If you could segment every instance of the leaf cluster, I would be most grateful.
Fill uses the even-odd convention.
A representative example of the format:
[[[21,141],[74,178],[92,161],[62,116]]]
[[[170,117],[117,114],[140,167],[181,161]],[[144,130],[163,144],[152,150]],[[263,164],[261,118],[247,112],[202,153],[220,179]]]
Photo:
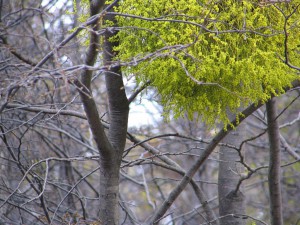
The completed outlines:
[[[139,82],[145,82],[150,80],[161,96],[161,101],[167,114],[173,113],[175,117],[180,117],[186,113],[192,118],[195,112],[208,124],[218,122],[229,123],[228,115],[249,104],[268,100],[272,94],[277,95],[284,92],[283,88],[290,85],[291,81],[297,79],[298,75],[283,62],[286,51],[284,25],[288,31],[289,39],[288,43],[290,61],[299,65],[299,42],[297,36],[299,36],[299,10],[295,8],[300,4],[299,0],[289,3],[279,3],[263,6],[258,2],[247,0],[158,0],[123,0],[115,10],[121,14],[117,18],[120,31],[117,38],[120,44],[115,50],[119,52],[117,60],[139,62],[134,65],[130,64],[125,70],[126,74],[135,74]],[[286,15],[290,15],[287,21]]]

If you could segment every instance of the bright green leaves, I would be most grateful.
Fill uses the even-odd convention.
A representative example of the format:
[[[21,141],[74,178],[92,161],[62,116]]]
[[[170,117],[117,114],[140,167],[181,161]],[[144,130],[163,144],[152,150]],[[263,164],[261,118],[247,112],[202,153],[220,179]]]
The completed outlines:
[[[220,1],[174,0],[122,0],[117,11],[126,15],[117,17],[121,30],[118,34],[119,42],[119,59],[124,62],[133,61],[137,64],[124,68],[128,75],[132,73],[137,76],[138,80],[144,82],[150,79],[161,95],[161,101],[167,113],[172,112],[176,118],[186,113],[191,116],[196,112],[208,123],[212,124],[216,122],[228,123],[228,111],[234,112],[242,106],[261,101],[266,101],[270,95],[283,92],[283,87],[287,86],[298,76],[281,61],[285,56],[284,42],[285,38],[284,31],[285,18],[283,14],[294,13],[290,17],[286,26],[290,38],[288,44],[290,57],[292,62],[299,65],[299,34],[299,11],[295,9],[295,3],[300,4],[299,0],[291,4],[282,3],[263,7],[252,1],[224,0]]]

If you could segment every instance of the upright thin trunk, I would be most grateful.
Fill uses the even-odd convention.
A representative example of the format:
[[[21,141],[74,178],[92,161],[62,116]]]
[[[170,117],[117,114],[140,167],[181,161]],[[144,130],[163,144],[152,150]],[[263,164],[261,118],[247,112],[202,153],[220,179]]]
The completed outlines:
[[[219,169],[218,188],[220,223],[222,225],[242,225],[246,224],[246,220],[242,218],[241,214],[245,214],[245,199],[243,193],[239,190],[235,192],[240,176],[242,168],[241,164],[239,163],[240,159],[239,152],[235,149],[229,147],[232,146],[239,147],[245,135],[245,124],[240,124],[236,129],[232,131],[224,138],[223,142],[229,146],[224,146],[220,147],[219,154]]]
[[[72,184],[76,183],[74,181],[73,169],[71,164],[72,163],[67,161],[62,164],[60,170],[62,170],[62,177],[65,183],[68,184]],[[73,194],[70,193],[67,198],[67,204],[68,208],[72,209],[75,213],[76,211],[76,205],[75,200]],[[69,191],[71,188],[71,186],[67,186],[69,187],[65,188]]]
[[[269,170],[268,178],[269,184],[270,206],[270,217],[272,225],[283,225],[282,207],[281,192],[281,185],[280,181],[281,173],[281,169],[280,165],[281,161],[280,150],[280,138],[279,127],[277,119],[277,111],[276,100],[274,97],[268,101],[266,105],[267,113],[268,129],[269,143],[270,147]]]

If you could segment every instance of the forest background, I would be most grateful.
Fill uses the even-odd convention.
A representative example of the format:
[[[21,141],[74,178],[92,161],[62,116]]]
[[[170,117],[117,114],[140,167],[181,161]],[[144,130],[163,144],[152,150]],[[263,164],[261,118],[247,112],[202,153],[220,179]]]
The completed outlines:
[[[236,0],[206,1],[194,0],[116,1],[57,1],[0,1],[0,70],[1,74],[0,95],[0,224],[218,224],[222,225],[269,224],[300,224],[299,192],[300,154],[299,50],[300,42],[299,1],[240,1]],[[150,118],[147,124],[131,112],[141,108]],[[127,126],[130,117],[136,126]]]

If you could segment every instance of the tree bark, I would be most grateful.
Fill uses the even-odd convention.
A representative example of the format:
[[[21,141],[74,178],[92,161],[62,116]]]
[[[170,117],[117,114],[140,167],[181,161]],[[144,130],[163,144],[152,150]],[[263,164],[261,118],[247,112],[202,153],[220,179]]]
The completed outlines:
[[[242,166],[239,162],[240,158],[239,154],[237,150],[230,147],[230,146],[239,147],[242,140],[244,140],[246,126],[242,122],[236,129],[232,131],[224,138],[223,142],[229,146],[221,146],[219,152],[219,162],[218,193],[219,203],[220,225],[242,225],[246,224],[246,220],[239,215],[245,215],[245,198],[241,190],[235,191],[239,181],[242,168]]]
[[[119,67],[115,67],[111,68],[110,65],[113,60],[116,53],[113,48],[118,45],[118,42],[113,42],[109,39],[117,33],[109,29],[108,28],[104,35],[104,40],[102,48],[103,50],[103,63],[108,69],[105,73],[105,78],[108,97],[109,113],[109,119],[110,125],[108,133],[108,139],[112,146],[112,150],[108,158],[104,157],[100,157],[100,198],[101,204],[100,217],[104,224],[118,224],[118,219],[119,209],[118,205],[119,197],[119,173],[123,152],[125,147],[128,121],[129,107],[129,103],[126,95],[122,77],[121,68]],[[103,21],[111,21],[115,23],[114,15],[106,15]]]
[[[103,44],[100,46],[98,34],[92,31],[90,35],[90,44],[87,51],[85,63],[90,66],[94,65],[100,48],[103,50],[103,63],[107,69],[105,73],[106,85],[109,107],[109,117],[110,123],[108,135],[105,133],[92,92],[91,87],[92,71],[86,70],[81,74],[81,81],[76,81],[76,85],[80,90],[80,94],[88,122],[98,149],[100,157],[99,162],[100,166],[99,207],[99,216],[101,224],[114,225],[119,224],[119,209],[118,205],[119,187],[119,173],[122,156],[124,150],[126,139],[129,105],[128,100],[126,96],[120,67],[116,67],[110,68],[110,64],[115,54],[113,47],[119,43],[111,42],[110,38],[117,33],[108,28],[103,37]],[[107,6],[103,5],[105,1],[98,0],[96,1],[90,1],[90,12],[91,16],[96,15],[101,10],[110,10],[113,5]],[[104,20],[114,21],[113,16],[104,16]],[[97,21],[93,27],[93,31],[98,30],[99,23]]]
[[[282,207],[281,190],[281,185],[280,181],[281,177],[281,169],[280,165],[281,161],[280,150],[280,138],[279,127],[277,117],[277,109],[275,96],[266,103],[267,114],[268,128],[269,143],[270,147],[269,170],[268,178],[269,184],[270,206],[270,219],[272,225],[283,225]]]

